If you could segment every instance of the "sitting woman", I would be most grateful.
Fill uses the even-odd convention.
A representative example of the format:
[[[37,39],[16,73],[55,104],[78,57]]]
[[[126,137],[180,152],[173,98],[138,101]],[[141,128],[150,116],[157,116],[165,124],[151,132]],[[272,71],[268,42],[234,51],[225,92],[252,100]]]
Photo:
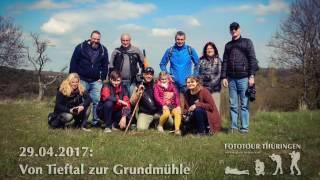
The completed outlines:
[[[214,101],[208,89],[200,85],[200,79],[193,76],[189,76],[186,81],[188,91],[185,92],[185,99],[184,112],[188,114],[189,119],[186,123],[187,130],[196,130],[197,134],[204,135],[209,133],[212,134],[217,133],[220,129],[221,125],[220,116]],[[209,130],[208,128],[209,125]]]
[[[158,131],[163,132],[163,126],[167,121],[170,115],[174,116],[175,135],[181,135],[180,127],[181,121],[181,111],[179,99],[179,94],[174,84],[170,79],[169,81],[169,75],[165,72],[160,72],[158,81],[156,83],[154,90],[154,95],[156,103],[159,105],[162,110],[162,114],[160,117],[159,123],[158,128],[157,126]]]
[[[59,122],[58,121],[59,126],[64,127],[65,124],[69,122],[73,119],[75,119],[75,124],[74,122],[75,127],[80,128],[86,131],[91,131],[88,129],[86,129],[86,123],[88,118],[90,114],[90,110],[89,105],[90,107],[91,100],[90,96],[86,92],[84,86],[80,82],[80,76],[76,73],[71,73],[61,84],[56,96],[56,101],[55,105],[54,112],[58,118]],[[55,125],[50,125],[53,126]]]
[[[130,115],[130,102],[128,93],[126,88],[122,84],[122,80],[121,75],[119,71],[114,70],[110,73],[109,78],[109,82],[102,87],[100,101],[98,105],[97,112],[99,118],[104,120],[106,127],[104,132],[108,133],[112,132],[112,129],[115,130],[119,128],[122,129],[126,128],[127,120],[126,118]]]

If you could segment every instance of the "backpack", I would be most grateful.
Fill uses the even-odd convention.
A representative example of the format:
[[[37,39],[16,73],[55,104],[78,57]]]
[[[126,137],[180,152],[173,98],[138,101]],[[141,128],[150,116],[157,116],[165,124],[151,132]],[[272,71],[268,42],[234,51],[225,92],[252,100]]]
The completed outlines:
[[[61,119],[62,117],[59,115],[53,112],[51,113],[49,113],[48,116],[48,123],[49,127],[54,128],[52,129],[59,128],[63,128],[64,126],[64,124]]]

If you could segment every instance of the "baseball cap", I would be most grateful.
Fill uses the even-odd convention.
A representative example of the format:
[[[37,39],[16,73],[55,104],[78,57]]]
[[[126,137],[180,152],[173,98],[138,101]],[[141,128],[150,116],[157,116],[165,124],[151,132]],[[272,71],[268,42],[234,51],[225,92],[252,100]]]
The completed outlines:
[[[241,26],[236,22],[232,22],[234,23],[231,23],[229,27],[230,29],[230,31],[234,29],[236,30]]]
[[[154,69],[152,67],[148,67],[144,69],[143,73],[149,73],[154,74]]]

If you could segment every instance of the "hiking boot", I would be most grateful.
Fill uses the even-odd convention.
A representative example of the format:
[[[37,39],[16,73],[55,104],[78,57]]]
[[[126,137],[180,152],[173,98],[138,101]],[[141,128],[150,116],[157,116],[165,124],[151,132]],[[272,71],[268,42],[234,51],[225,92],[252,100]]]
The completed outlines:
[[[109,128],[105,128],[104,131],[104,133],[111,133],[113,131]]]
[[[163,126],[159,125],[158,124],[157,129],[159,132],[164,132]]]
[[[181,136],[181,130],[175,130],[174,134],[177,136]]]
[[[88,129],[84,127],[83,127],[80,129],[86,132],[91,132],[91,129]]]
[[[248,133],[248,129],[240,129],[240,133],[243,134],[247,134]]]

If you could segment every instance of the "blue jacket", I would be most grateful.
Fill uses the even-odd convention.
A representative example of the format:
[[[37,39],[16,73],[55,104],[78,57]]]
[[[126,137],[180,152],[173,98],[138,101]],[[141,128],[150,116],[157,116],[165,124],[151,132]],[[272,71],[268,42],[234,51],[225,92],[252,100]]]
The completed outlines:
[[[181,47],[174,45],[172,48],[171,58],[170,55],[171,48],[168,48],[165,53],[160,63],[160,67],[161,71],[165,71],[168,72],[166,67],[170,59],[170,73],[171,75],[174,79],[176,85],[180,88],[182,88],[186,83],[186,78],[191,75],[192,75],[192,64],[194,65],[193,74],[194,75],[198,75],[198,70],[199,58],[194,48],[191,48],[191,52],[189,52],[189,47],[191,46],[185,45]]]
[[[98,54],[95,59],[91,59],[91,56],[89,55],[89,51],[91,47],[88,43],[88,41],[84,41],[84,42],[77,45],[73,53],[70,65],[69,73],[78,73],[80,77],[80,79],[88,82],[92,82],[96,81],[100,79],[105,80],[108,73],[108,62],[109,64],[108,56],[108,52],[105,46],[101,45],[97,48]]]

